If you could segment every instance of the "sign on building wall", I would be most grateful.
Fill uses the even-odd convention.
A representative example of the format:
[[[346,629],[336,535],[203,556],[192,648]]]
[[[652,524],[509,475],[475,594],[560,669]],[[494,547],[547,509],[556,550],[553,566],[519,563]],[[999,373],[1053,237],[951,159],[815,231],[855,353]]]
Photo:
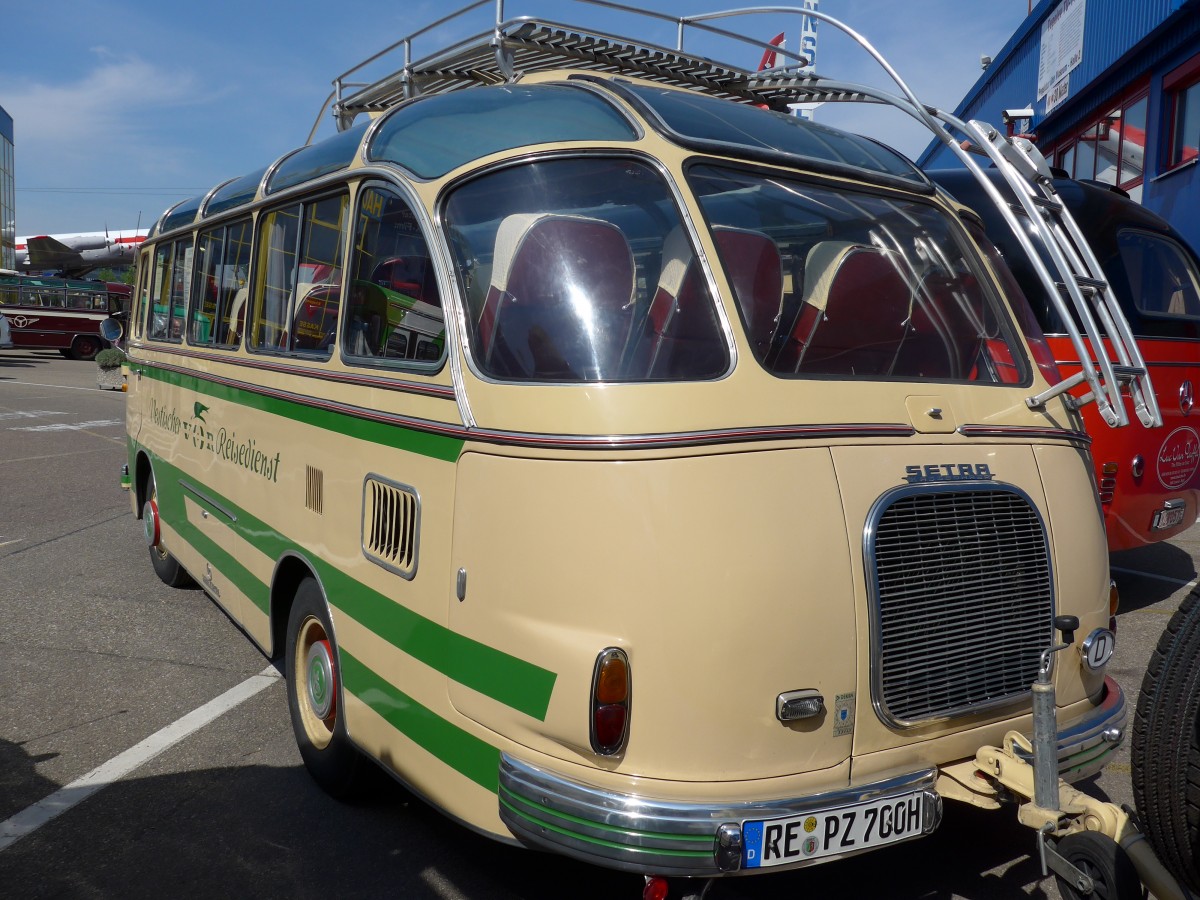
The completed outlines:
[[[1062,0],[1041,27],[1037,98],[1047,97],[1047,112],[1065,99],[1068,93],[1070,71],[1079,65],[1083,57],[1086,5],[1086,0]]]

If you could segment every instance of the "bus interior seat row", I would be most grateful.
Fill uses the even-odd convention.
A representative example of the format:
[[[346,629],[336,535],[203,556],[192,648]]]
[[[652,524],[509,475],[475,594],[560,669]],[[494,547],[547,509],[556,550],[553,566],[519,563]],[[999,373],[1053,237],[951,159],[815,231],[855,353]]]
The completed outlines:
[[[516,213],[505,217],[497,230],[487,291],[474,324],[473,349],[485,373],[506,380],[654,380],[667,378],[716,377],[725,369],[726,352],[703,273],[685,231],[676,225],[662,242],[655,290],[647,302],[637,303],[637,266],[625,235],[609,221],[576,214]],[[895,251],[852,240],[817,240],[805,253],[800,291],[789,294],[779,245],[762,231],[717,225],[714,229],[715,243],[736,298],[754,354],[773,373],[974,379],[989,343],[979,285],[972,276],[946,272],[934,264],[919,274]]]

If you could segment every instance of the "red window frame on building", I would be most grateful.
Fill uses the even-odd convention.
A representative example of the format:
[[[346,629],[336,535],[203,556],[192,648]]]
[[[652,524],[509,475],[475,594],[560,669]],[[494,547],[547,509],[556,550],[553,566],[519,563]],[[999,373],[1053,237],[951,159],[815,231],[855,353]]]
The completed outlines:
[[[1045,155],[1054,160],[1055,166],[1064,170],[1073,178],[1090,180],[1115,169],[1112,178],[1102,177],[1098,180],[1117,185],[1136,199],[1140,199],[1140,189],[1145,177],[1144,167],[1149,104],[1149,79],[1143,79],[1128,90],[1101,106],[1077,126],[1057,140]],[[1097,161],[1102,158],[1111,159],[1111,165],[1097,174]],[[1086,171],[1079,165],[1088,150]]]
[[[1164,172],[1195,162],[1200,148],[1200,53],[1164,75],[1163,90],[1166,103],[1167,139],[1164,143]],[[1186,142],[1190,136],[1192,143]]]

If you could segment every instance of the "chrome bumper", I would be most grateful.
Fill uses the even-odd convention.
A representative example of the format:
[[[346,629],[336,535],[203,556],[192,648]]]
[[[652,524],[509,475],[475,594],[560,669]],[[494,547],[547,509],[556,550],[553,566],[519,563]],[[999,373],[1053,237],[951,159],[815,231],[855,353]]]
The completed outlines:
[[[1057,740],[1060,778],[1070,783],[1084,779],[1099,772],[1117,750],[1124,738],[1127,715],[1126,701],[1120,687],[1111,677],[1105,676],[1104,692],[1099,703],[1080,717],[1059,726]],[[1023,760],[1032,763],[1032,755],[1017,747],[1014,752]]]
[[[941,819],[941,799],[934,789],[937,773],[931,769],[852,788],[797,798],[727,804],[657,800],[605,790],[550,773],[502,754],[500,763],[499,812],[504,823],[522,842],[612,868],[668,876],[712,876],[735,873],[742,865],[742,826],[745,821],[789,817],[870,800],[878,800],[919,790],[923,792],[923,830],[913,837],[934,831]],[[773,867],[769,872],[827,861],[829,857]]]
[[[712,876],[735,873],[742,867],[742,827],[745,822],[788,817],[921,790],[924,796],[923,833],[934,831],[941,819],[941,799],[934,789],[938,770],[929,769],[865,785],[803,797],[729,804],[659,800],[606,790],[542,770],[501,753],[498,811],[503,822],[522,842],[604,866],[647,874],[690,876]],[[1100,771],[1122,741],[1127,714],[1124,696],[1116,682],[1106,677],[1100,704],[1059,728],[1057,741],[1061,778],[1074,782]],[[774,867],[771,871],[829,861],[825,858]]]

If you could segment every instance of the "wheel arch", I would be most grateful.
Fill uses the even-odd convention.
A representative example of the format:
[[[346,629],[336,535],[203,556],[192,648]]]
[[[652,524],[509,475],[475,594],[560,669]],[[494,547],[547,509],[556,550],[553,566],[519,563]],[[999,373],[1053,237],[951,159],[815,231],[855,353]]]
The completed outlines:
[[[148,455],[145,451],[139,450],[136,455],[133,485],[136,493],[136,518],[141,519],[143,515],[143,510],[148,494],[148,486],[153,473],[153,467]]]
[[[314,565],[303,555],[295,551],[288,551],[277,561],[272,579],[269,597],[270,609],[270,634],[271,644],[268,650],[269,658],[274,661],[282,658],[286,646],[288,622],[297,591],[304,578],[311,578],[318,584],[328,612],[328,594]],[[333,645],[337,647],[336,634]]]

